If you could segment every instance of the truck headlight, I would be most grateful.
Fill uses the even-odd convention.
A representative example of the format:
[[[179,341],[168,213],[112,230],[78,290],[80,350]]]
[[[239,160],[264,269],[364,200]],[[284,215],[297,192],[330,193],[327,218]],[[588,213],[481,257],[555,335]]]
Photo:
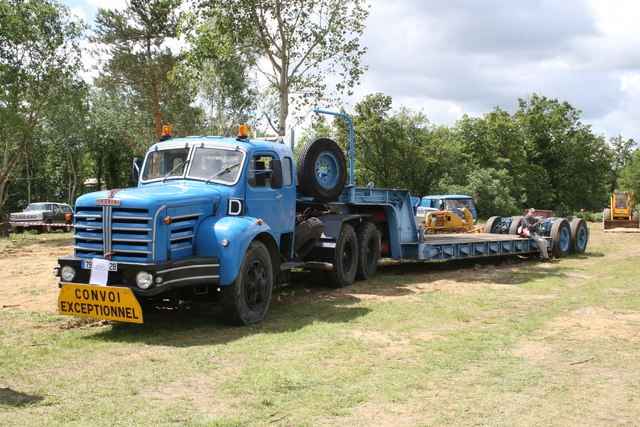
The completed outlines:
[[[60,271],[60,277],[66,282],[71,282],[75,279],[76,275],[76,273],[75,269],[71,266],[66,265],[68,266],[63,266],[61,270]]]
[[[140,289],[148,289],[153,283],[153,275],[147,272],[141,271],[136,274],[136,283]]]

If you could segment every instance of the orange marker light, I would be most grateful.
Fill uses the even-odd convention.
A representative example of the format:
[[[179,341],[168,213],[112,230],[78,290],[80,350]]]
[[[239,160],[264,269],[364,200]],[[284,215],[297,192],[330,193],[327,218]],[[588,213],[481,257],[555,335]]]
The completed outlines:
[[[239,125],[238,128],[238,136],[236,137],[243,139],[248,137],[247,125]]]
[[[265,222],[261,219],[258,219],[257,221],[259,225],[261,225]]]
[[[65,217],[66,220],[71,220],[73,218],[73,214],[66,214]]]
[[[171,135],[171,126],[167,125],[164,125],[162,128],[162,135]]]
[[[165,217],[164,220],[165,224],[170,225],[172,222],[171,218],[169,217]]]

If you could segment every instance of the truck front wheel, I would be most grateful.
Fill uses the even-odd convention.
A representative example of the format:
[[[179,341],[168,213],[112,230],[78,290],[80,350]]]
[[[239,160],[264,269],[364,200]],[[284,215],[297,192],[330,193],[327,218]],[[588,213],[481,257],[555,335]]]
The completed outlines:
[[[254,241],[249,247],[242,261],[237,278],[231,285],[221,286],[222,307],[227,320],[234,325],[244,326],[260,322],[265,316],[269,305],[273,287],[273,270],[268,250],[262,242]]]

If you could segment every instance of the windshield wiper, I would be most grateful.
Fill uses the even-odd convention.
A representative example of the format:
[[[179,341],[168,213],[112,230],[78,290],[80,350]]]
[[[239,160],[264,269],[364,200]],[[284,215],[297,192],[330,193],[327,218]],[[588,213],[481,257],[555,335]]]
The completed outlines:
[[[213,175],[206,180],[205,183],[209,183],[212,179],[217,178],[223,175],[230,173],[232,169],[236,168],[237,167],[242,163],[239,162],[225,168],[218,172]]]
[[[162,181],[163,182],[165,182],[168,177],[175,171],[182,166],[185,166],[188,162],[189,164],[189,160],[186,160],[184,161],[173,168],[170,172],[165,175]]]

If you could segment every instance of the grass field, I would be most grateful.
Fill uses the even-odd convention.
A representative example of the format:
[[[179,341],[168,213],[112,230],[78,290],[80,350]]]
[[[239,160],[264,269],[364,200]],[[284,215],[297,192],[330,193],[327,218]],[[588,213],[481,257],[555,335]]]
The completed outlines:
[[[179,310],[157,310],[141,326],[59,316],[55,311],[57,288],[51,272],[57,256],[71,253],[71,238],[64,234],[14,236],[0,245],[0,426],[639,426],[640,418],[640,233],[602,233],[600,224],[592,223],[588,252],[543,265],[535,259],[499,258],[477,264],[384,262],[375,278],[340,290],[324,288],[310,274],[296,273],[293,286],[276,291],[267,318],[260,324],[243,328],[226,326],[218,305],[193,303]]]

